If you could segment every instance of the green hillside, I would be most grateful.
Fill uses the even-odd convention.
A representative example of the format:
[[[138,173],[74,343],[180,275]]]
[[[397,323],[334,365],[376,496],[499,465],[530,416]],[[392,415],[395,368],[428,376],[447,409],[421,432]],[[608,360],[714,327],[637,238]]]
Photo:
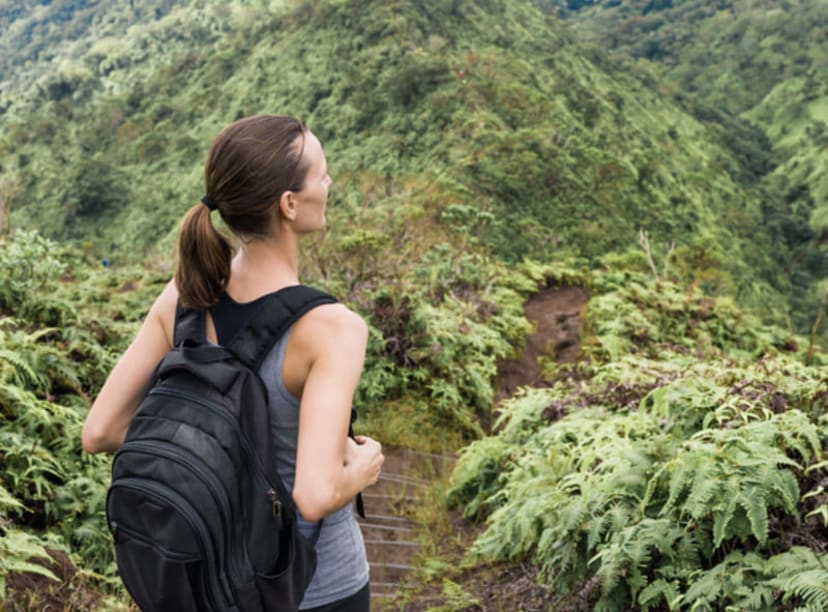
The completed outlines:
[[[574,24],[579,39],[650,63],[659,73],[664,95],[674,99],[721,136],[720,143],[745,161],[744,166],[758,170],[745,175],[769,195],[765,200],[779,203],[771,223],[780,226],[795,254],[788,268],[795,310],[807,311],[819,295],[818,283],[828,276],[825,249],[828,226],[828,85],[828,3],[802,0],[789,2],[754,0],[689,0],[681,2],[641,0],[626,0],[622,2],[545,0],[539,3]],[[768,143],[765,149],[744,146],[744,132],[755,131],[752,141]]]
[[[407,215],[426,215],[446,236],[455,230],[501,258],[514,261],[528,255],[541,260],[564,255],[597,256],[636,248],[640,228],[665,252],[675,240],[673,274],[718,292],[728,292],[779,320],[785,320],[793,257],[800,245],[801,214],[741,179],[746,161],[720,143],[719,135],[677,104],[662,99],[652,73],[580,47],[569,32],[526,2],[469,2],[421,3],[396,1],[380,3],[334,2],[303,4],[286,13],[262,9],[260,3],[193,3],[112,37],[76,42],[77,57],[49,65],[42,75],[11,87],[3,104],[3,179],[16,185],[11,218],[13,225],[38,228],[51,237],[91,240],[100,256],[115,260],[170,250],[170,232],[181,213],[199,197],[202,157],[212,135],[230,119],[257,112],[276,111],[302,116],[326,143],[335,182],[333,227],[353,227],[354,218],[368,231],[395,232],[383,226],[394,210],[392,224],[405,225]],[[762,148],[754,133],[743,129],[744,147]],[[92,22],[87,36],[95,37],[101,28]]]
[[[37,0],[1,0],[0,5],[0,30],[3,34],[0,40],[0,80],[3,92],[16,88],[47,72],[56,64],[82,56],[99,38],[123,36],[129,27],[159,19],[168,13],[175,4],[174,0],[167,0],[118,2],[102,0],[88,2],[70,1],[44,2]]]

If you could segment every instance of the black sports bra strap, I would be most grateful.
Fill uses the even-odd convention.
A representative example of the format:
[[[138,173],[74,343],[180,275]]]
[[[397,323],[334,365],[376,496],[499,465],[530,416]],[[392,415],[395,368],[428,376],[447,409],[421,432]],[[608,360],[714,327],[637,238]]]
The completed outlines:
[[[206,343],[206,322],[205,311],[182,307],[179,301],[176,306],[173,346],[177,348],[183,341],[188,340],[202,344]]]
[[[313,288],[301,285],[297,285],[284,288],[265,297],[263,304],[244,328],[234,335],[226,348],[233,352],[239,360],[255,371],[257,371],[264,359],[278,340],[293,323],[314,307],[324,304],[337,302],[336,298],[326,293]]]

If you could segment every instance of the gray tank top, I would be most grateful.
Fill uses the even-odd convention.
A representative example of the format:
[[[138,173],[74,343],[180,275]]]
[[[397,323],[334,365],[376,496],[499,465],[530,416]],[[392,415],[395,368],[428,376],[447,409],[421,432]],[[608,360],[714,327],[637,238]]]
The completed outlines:
[[[318,560],[317,569],[300,606],[300,610],[325,605],[355,594],[369,581],[369,570],[363,538],[351,505],[347,505],[325,518],[321,523],[305,521],[300,514],[298,518],[299,529],[307,537],[319,536],[316,545]],[[277,470],[289,492],[294,485],[300,401],[287,390],[282,375],[285,351],[292,327],[277,343],[265,359],[260,370],[260,375],[267,389],[276,452]]]

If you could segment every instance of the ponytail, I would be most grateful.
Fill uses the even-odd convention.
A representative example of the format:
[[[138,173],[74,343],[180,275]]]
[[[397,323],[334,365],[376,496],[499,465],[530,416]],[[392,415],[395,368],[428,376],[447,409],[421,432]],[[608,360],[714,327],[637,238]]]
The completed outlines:
[[[199,203],[189,210],[185,217],[179,234],[178,259],[175,280],[181,304],[186,307],[204,309],[214,305],[225,288],[230,276],[230,266],[233,253],[233,249],[226,237],[215,228],[210,218],[210,211],[205,204]]]
[[[179,235],[178,259],[175,281],[182,306],[204,309],[214,305],[229,281],[233,248],[227,237],[217,230],[210,219],[210,212],[217,209],[222,219],[233,235],[242,240],[266,237],[272,230],[275,206],[284,192],[301,190],[310,167],[303,157],[306,127],[299,119],[276,115],[256,115],[235,121],[220,132],[211,146],[205,165],[204,199],[186,213]]]

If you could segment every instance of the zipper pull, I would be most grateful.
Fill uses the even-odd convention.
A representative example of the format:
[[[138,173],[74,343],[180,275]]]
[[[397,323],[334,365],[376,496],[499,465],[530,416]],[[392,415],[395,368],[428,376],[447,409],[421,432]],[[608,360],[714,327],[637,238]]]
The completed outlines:
[[[272,507],[272,513],[275,518],[279,518],[281,514],[282,505],[275,490],[272,488],[267,491],[267,495],[271,501]]]

